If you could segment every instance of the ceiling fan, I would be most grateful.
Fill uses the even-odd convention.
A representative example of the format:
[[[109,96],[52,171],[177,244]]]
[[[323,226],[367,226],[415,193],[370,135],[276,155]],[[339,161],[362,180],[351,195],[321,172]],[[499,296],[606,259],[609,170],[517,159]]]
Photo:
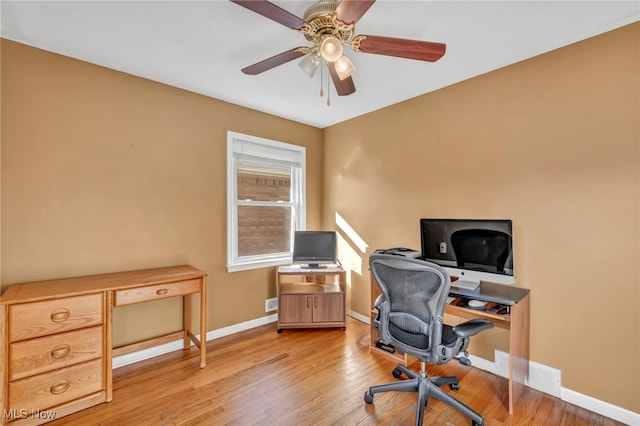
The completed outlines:
[[[300,62],[300,66],[311,78],[323,60],[325,61],[338,95],[345,96],[355,92],[355,86],[351,77],[355,68],[342,51],[342,46],[347,45],[357,52],[385,55],[431,62],[435,62],[445,54],[446,45],[441,43],[368,35],[355,35],[355,24],[373,4],[376,0],[321,0],[307,8],[302,19],[266,0],[230,0],[230,1],[303,34],[313,45],[297,47],[241,69],[244,74],[256,75],[301,57],[306,57]]]

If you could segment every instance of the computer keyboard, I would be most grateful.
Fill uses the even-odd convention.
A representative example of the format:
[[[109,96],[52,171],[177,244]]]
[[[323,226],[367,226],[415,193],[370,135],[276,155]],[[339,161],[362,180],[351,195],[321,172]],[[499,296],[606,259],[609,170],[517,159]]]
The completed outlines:
[[[480,284],[479,281],[472,281],[462,280],[458,279],[458,280],[451,282],[451,286],[469,290],[474,290],[478,288]]]

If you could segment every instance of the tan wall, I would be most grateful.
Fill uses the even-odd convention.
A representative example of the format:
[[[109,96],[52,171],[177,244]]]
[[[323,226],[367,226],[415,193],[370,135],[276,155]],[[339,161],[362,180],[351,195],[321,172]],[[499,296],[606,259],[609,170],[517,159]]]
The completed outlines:
[[[307,224],[310,230],[320,227],[322,177],[322,135],[319,129],[107,69],[3,40],[2,45],[2,287],[18,282],[190,263],[208,272],[208,331],[264,316],[264,299],[275,296],[274,268],[228,274],[226,270],[226,130],[307,146]],[[180,307],[177,299],[117,309],[114,318],[114,344],[126,343],[180,327]]]
[[[334,226],[337,212],[369,246],[363,254],[350,242],[340,253],[363,272],[351,275],[351,308],[366,317],[369,310],[369,278],[366,261],[373,248],[397,246],[419,247],[419,217],[469,218],[512,218],[514,227],[516,285],[531,288],[531,360],[562,370],[562,386],[639,413],[640,409],[639,370],[640,252],[640,141],[639,24],[635,24],[325,129],[324,199],[323,212],[325,227]],[[491,360],[494,346],[504,350],[506,334],[493,329],[477,341],[473,351]]]
[[[394,245],[419,246],[418,221],[419,217],[509,217],[515,223],[517,284],[532,289],[532,360],[563,370],[562,386],[640,412],[638,381],[640,195],[638,30],[637,24],[320,131],[320,130],[198,95],[2,40],[1,162],[2,287],[16,282],[187,263],[209,271],[209,330],[264,316],[264,299],[275,295],[273,268],[230,274],[226,273],[225,150],[226,129],[307,146],[308,229],[335,228],[342,234],[341,255],[351,270],[350,308],[366,316],[369,309],[369,285],[366,258],[374,248]],[[116,345],[177,327],[179,320],[171,301],[129,307],[115,313]],[[504,335],[495,330],[476,340],[474,352],[490,358],[494,347],[505,350]],[[336,226],[336,213],[351,229]],[[360,237],[369,246],[362,251],[356,247]],[[323,168],[322,139],[326,142]],[[606,302],[615,295],[615,307]]]

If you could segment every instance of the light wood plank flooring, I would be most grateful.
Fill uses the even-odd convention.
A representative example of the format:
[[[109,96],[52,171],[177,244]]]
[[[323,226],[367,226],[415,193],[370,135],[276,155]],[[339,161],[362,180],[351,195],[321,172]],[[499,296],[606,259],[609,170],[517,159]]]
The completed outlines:
[[[368,351],[368,325],[348,317],[347,329],[286,330],[281,334],[277,334],[275,323],[208,342],[206,368],[199,369],[197,348],[175,352],[114,370],[114,393],[112,401],[57,420],[52,425],[306,425],[414,425],[416,395],[409,393],[388,393],[375,395],[374,405],[364,404],[363,395],[370,385],[396,381],[390,374],[396,363]],[[429,368],[429,375],[458,375],[461,390],[449,392],[484,416],[486,425],[619,425],[619,423],[529,388],[523,394],[514,415],[509,415],[505,407],[507,380],[477,369],[463,366],[455,360],[443,366]],[[439,401],[429,399],[424,425],[470,425],[470,420]]]

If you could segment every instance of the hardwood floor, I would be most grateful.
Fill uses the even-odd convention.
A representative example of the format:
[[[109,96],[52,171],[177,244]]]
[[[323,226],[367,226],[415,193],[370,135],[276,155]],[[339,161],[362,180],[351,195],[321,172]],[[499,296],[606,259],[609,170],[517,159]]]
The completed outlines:
[[[371,385],[395,381],[391,373],[396,364],[380,355],[370,353],[368,347],[368,325],[348,317],[347,329],[286,330],[281,334],[277,334],[275,323],[208,342],[206,368],[199,369],[197,349],[175,352],[114,370],[114,401],[93,407],[55,421],[50,425],[304,425],[414,425],[416,395],[411,393],[387,393],[375,395],[374,405],[364,404],[363,394]],[[428,369],[430,375],[458,375],[461,390],[448,392],[483,415],[486,425],[616,425],[622,424],[537,391],[527,388],[516,407],[516,414],[509,416],[503,401],[507,394],[507,380],[483,371],[463,366],[455,361]],[[441,402],[429,398],[424,425],[470,425],[470,420]]]

